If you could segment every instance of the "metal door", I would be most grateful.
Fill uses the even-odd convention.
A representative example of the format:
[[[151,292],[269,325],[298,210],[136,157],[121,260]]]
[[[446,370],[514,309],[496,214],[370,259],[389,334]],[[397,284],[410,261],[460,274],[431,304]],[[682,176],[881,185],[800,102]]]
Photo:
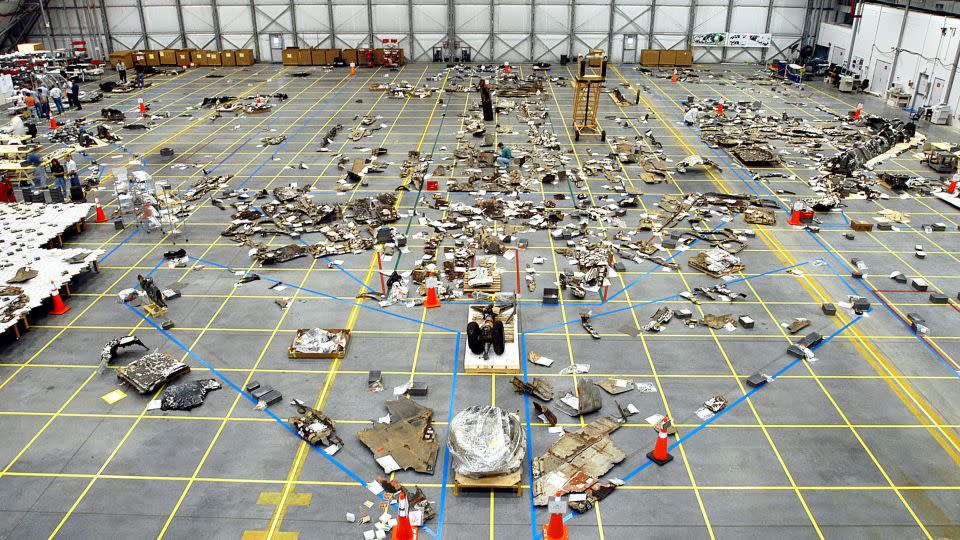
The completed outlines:
[[[282,63],[283,59],[284,37],[282,33],[272,33],[269,35],[270,43],[270,52],[271,50],[270,58],[271,62],[278,63]]]
[[[832,46],[830,52],[830,62],[838,65],[842,65],[844,61],[846,52],[844,48]]]
[[[890,78],[891,63],[883,60],[876,60],[870,79],[870,91],[880,94],[881,96],[885,96],[886,91]]]
[[[944,79],[937,77],[935,77],[931,86],[927,103],[929,105],[936,105],[940,104],[944,97],[945,83]]]
[[[636,63],[638,36],[637,34],[623,34],[623,41],[622,58],[621,63],[626,64],[631,64]]]

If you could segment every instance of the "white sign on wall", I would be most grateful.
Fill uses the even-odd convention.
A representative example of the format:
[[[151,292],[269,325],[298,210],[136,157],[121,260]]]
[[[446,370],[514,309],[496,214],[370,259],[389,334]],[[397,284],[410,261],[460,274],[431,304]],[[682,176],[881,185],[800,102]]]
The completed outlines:
[[[771,42],[771,34],[767,33],[758,34],[754,33],[732,33],[721,32],[717,33],[695,33],[692,37],[693,46],[708,47],[727,47],[750,48],[761,48],[768,47]]]

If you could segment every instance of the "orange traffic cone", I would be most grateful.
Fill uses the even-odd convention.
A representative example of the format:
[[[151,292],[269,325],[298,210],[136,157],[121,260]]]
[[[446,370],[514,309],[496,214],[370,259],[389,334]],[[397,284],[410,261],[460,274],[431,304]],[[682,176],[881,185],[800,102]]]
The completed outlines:
[[[56,120],[55,116],[52,113],[50,116],[50,122],[49,124],[50,130],[55,130],[59,127]]]
[[[510,69],[509,62],[504,62],[504,74],[508,74],[510,73]]]
[[[718,116],[723,116],[724,112],[724,106],[722,101],[718,103],[716,112]]]
[[[671,82],[676,83],[678,80],[678,76],[677,69],[675,68],[672,75]]]
[[[803,224],[801,220],[801,212],[803,207],[802,202],[798,199],[792,207],[791,216],[788,221],[788,224],[794,226],[802,226]]]
[[[138,102],[139,114],[143,114],[147,113],[148,110],[142,98],[138,98]]]
[[[952,194],[957,194],[958,182],[958,174],[955,174],[952,180],[947,189],[947,193]]]
[[[350,73],[351,77],[355,76],[356,74],[356,64],[352,62],[350,64]]]
[[[548,507],[551,514],[549,523],[543,526],[543,540],[568,540],[568,529],[563,520],[563,500],[559,491],[557,495],[549,499]]]
[[[49,313],[53,315],[61,315],[69,311],[71,308],[64,303],[60,295],[59,289],[51,279],[53,307]]]
[[[410,523],[408,505],[405,495],[402,491],[399,494],[397,524],[391,531],[391,536],[392,540],[416,540],[418,537],[418,529],[413,527]]]
[[[853,116],[853,119],[859,119],[861,118],[862,106],[862,102],[858,102],[858,104]]]
[[[99,199],[100,198],[95,194],[94,198],[96,210],[96,216],[95,223],[102,223],[107,221],[107,218],[101,205]]]
[[[438,279],[431,273],[426,280],[427,294],[427,298],[424,304],[425,308],[435,308],[441,305],[437,295]]]
[[[668,452],[668,440],[667,425],[669,420],[665,418],[663,425],[662,425],[653,451],[646,454],[649,459],[658,465],[662,466],[672,461],[673,457]]]

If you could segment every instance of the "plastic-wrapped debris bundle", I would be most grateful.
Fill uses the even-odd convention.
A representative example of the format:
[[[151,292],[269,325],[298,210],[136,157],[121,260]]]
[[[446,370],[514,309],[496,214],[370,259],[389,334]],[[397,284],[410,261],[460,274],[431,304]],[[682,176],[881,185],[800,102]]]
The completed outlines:
[[[319,328],[312,328],[300,334],[294,342],[292,348],[299,353],[340,353],[345,349],[347,342],[347,336],[345,332],[332,332]]]
[[[519,469],[525,454],[526,436],[519,418],[517,414],[507,412],[497,407],[485,406],[474,406],[459,412],[451,421],[448,446],[454,459],[454,467],[457,473],[469,477],[478,478],[511,474]]]
[[[221,383],[214,379],[205,379],[201,380],[195,380],[171,385],[164,388],[159,397],[160,403],[161,410],[189,410],[202,404],[208,392],[208,391],[222,389]]]

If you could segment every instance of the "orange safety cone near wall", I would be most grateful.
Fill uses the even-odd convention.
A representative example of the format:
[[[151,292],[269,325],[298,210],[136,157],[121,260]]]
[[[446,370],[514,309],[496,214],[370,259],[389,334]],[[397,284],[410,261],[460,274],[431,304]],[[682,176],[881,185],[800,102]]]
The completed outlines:
[[[718,103],[716,112],[718,116],[723,116],[724,112],[724,106],[722,101],[718,102]]]
[[[858,104],[853,116],[853,119],[859,119],[861,118],[862,108],[862,102],[858,102]]]
[[[653,451],[646,454],[647,458],[660,466],[662,466],[672,461],[673,457],[668,452],[668,438],[667,427],[669,422],[669,418],[665,418],[658,434],[658,437]]]
[[[138,98],[138,103],[139,113],[141,114],[145,114],[148,110],[142,98]]]
[[[547,524],[543,526],[543,540],[568,540],[568,529],[563,520],[564,505],[561,493],[557,492],[556,496],[549,499],[548,504],[548,509],[551,515],[550,520]]]
[[[794,204],[792,208],[791,215],[788,221],[788,224],[794,226],[802,226],[801,214],[803,207],[803,203],[798,199]]]
[[[425,283],[427,288],[427,298],[424,304],[424,308],[435,308],[441,305],[437,295],[437,289],[439,282],[432,272],[427,278]]]
[[[356,64],[353,62],[351,62],[350,65],[350,74],[352,77],[356,75]]]
[[[398,505],[398,510],[397,525],[391,531],[391,536],[392,540],[416,540],[418,537],[418,529],[413,527],[410,522],[408,504],[404,493],[402,490],[399,494]]]
[[[107,218],[101,205],[99,199],[100,198],[95,194],[94,198],[96,210],[96,216],[95,223],[102,223],[107,221]]]
[[[50,122],[49,124],[50,130],[55,130],[59,127],[56,120],[55,116],[52,113],[50,116]]]
[[[673,76],[672,74],[671,82],[676,83],[678,80],[678,76],[677,69],[676,67],[673,71]]]
[[[51,279],[53,305],[50,314],[55,315],[61,315],[69,311],[71,308],[64,303],[60,295],[59,289]]]

